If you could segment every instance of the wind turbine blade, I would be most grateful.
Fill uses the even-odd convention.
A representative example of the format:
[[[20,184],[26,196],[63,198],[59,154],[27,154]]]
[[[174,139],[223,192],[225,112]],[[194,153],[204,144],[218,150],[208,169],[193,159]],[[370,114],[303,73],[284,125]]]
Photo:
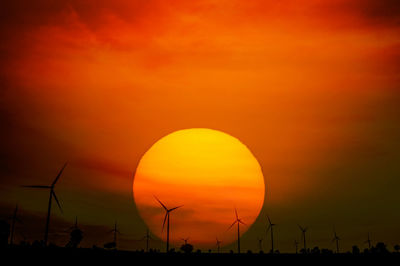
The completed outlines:
[[[53,187],[55,184],[56,184],[65,168],[67,165],[67,164],[66,162],[55,179],[52,184]]]
[[[32,188],[40,188],[47,189],[51,188],[51,186],[47,186],[35,185],[31,185],[27,186],[23,186],[21,187]]]
[[[240,220],[238,220],[238,222],[244,225],[248,225]]]
[[[162,228],[162,232],[163,232],[165,224],[168,214],[168,212],[166,212],[164,219]]]
[[[61,212],[62,214],[63,212],[63,211],[58,199],[54,191],[53,190],[52,194]]]
[[[238,216],[237,209],[235,207],[235,213],[237,221],[239,219]]]
[[[153,195],[155,199],[159,202],[164,209],[168,211],[167,207],[155,196]]]
[[[233,227],[237,222],[237,219],[236,221],[231,224],[231,225],[227,230],[227,231]]]
[[[271,221],[268,215],[267,214],[268,221],[270,225],[272,225]]]
[[[185,205],[181,205],[179,206],[178,206],[168,210],[168,212],[170,212],[184,206]]]
[[[271,225],[269,225],[267,229],[267,232],[269,232],[271,228]]]
[[[299,229],[302,231],[304,231],[303,227],[302,227],[298,224]]]

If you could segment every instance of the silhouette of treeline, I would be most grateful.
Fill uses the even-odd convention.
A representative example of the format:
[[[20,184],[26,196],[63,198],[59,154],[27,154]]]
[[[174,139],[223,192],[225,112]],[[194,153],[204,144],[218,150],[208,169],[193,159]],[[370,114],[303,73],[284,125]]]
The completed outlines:
[[[112,263],[112,265],[117,265],[117,263],[131,263],[135,265],[140,265],[142,261],[147,264],[160,263],[191,263],[227,265],[233,264],[250,265],[256,265],[250,263],[264,263],[268,265],[339,265],[343,264],[352,265],[399,265],[400,253],[381,252],[376,249],[377,253],[345,253],[339,254],[327,253],[293,254],[264,254],[248,252],[246,253],[213,253],[197,251],[188,253],[180,252],[171,249],[169,253],[161,252],[150,249],[149,252],[141,251],[132,251],[110,250],[95,248],[61,248],[50,245],[46,248],[29,246],[9,246],[1,249],[2,253],[1,257],[3,261],[11,261],[15,264],[30,263],[52,263],[57,262],[70,263],[74,265],[85,263],[90,263],[89,265]]]

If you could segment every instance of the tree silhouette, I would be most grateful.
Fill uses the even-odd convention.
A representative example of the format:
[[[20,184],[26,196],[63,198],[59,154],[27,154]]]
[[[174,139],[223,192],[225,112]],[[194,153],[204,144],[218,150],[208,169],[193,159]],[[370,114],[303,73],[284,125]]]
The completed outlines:
[[[187,244],[183,244],[180,248],[180,251],[181,249],[184,253],[188,253],[187,254],[192,252],[194,248],[193,245],[189,244],[185,243]]]
[[[77,248],[80,242],[82,241],[83,237],[83,232],[79,229],[77,228],[72,231],[71,231],[70,235],[70,239],[66,246],[67,247],[73,248]]]
[[[384,254],[389,252],[386,246],[383,242],[378,242],[376,245],[375,249],[377,253],[381,253]]]
[[[360,250],[358,246],[357,245],[353,245],[355,246],[352,246],[352,253],[355,255],[360,254]]]
[[[400,245],[398,244],[397,243],[394,247],[395,251],[398,252],[400,251]]]
[[[311,251],[311,254],[320,254],[321,253],[319,247],[318,246],[314,247]]]

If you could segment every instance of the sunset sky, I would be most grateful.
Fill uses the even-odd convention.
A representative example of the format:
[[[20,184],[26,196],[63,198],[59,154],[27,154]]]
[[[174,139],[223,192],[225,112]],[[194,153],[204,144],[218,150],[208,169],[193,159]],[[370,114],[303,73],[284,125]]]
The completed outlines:
[[[276,225],[276,247],[282,252],[294,252],[293,241],[301,238],[296,223],[309,227],[309,245],[333,249],[333,225],[342,241],[343,250],[349,250],[355,243],[362,249],[369,231],[373,241],[385,241],[391,249],[400,239],[400,85],[400,5],[398,0],[307,0],[255,1],[223,0],[215,1],[91,0],[16,0],[0,2],[0,121],[1,125],[0,174],[0,217],[9,218],[15,205],[19,204],[22,223],[16,228],[29,240],[43,238],[48,192],[21,188],[21,185],[50,185],[64,163],[69,162],[55,190],[64,207],[63,215],[54,207],[49,240],[63,246],[69,239],[65,232],[77,215],[86,235],[81,246],[103,245],[113,239],[108,232],[117,219],[121,233],[121,249],[145,248],[143,242],[133,241],[145,235],[146,226],[135,205],[132,192],[133,177],[140,159],[153,144],[170,133],[186,128],[208,128],[222,131],[236,138],[246,145],[262,167],[266,189],[264,203],[260,216],[242,237],[243,250],[258,248],[258,237],[265,237],[267,212]],[[156,240],[152,245],[163,249],[164,243]],[[17,240],[23,239],[17,232]]]

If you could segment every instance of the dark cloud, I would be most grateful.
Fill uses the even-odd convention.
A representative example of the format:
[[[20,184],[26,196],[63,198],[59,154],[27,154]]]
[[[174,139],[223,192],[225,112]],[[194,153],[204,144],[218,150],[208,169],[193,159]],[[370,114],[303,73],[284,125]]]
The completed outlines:
[[[400,25],[400,2],[395,0],[384,0],[380,1],[370,0],[354,0],[350,1],[346,0],[333,0],[329,1],[319,1],[311,10],[317,11],[321,15],[328,15],[326,16],[338,20],[334,23],[350,26],[357,26],[359,23],[364,26],[371,27],[396,27]]]
[[[357,0],[354,5],[359,8],[359,14],[370,23],[376,25],[385,25],[400,26],[400,1],[396,0],[382,0],[378,1],[372,0]],[[347,1],[350,3],[352,1]]]
[[[133,170],[134,169],[128,169],[125,167],[115,162],[113,162],[103,159],[87,158],[83,158],[85,159],[77,159],[74,163],[74,165],[78,167],[82,167],[90,170],[99,171],[108,174],[112,176],[116,176],[125,178],[128,176],[132,176]]]

